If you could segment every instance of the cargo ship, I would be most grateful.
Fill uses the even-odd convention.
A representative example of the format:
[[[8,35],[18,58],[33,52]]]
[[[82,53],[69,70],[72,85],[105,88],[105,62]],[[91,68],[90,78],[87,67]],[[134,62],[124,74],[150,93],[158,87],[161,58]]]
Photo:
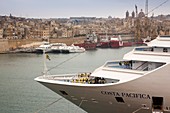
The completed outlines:
[[[111,37],[110,42],[110,47],[112,48],[116,48],[123,47],[123,42],[120,35],[119,36],[115,36]]]
[[[97,37],[95,33],[93,32],[92,34],[88,34],[87,33],[86,38],[83,43],[73,44],[76,46],[82,47],[86,49],[87,50],[92,50],[96,49],[97,43]]]
[[[110,48],[110,37],[106,35],[107,36],[100,36],[99,41],[97,45],[97,47],[104,48]]]

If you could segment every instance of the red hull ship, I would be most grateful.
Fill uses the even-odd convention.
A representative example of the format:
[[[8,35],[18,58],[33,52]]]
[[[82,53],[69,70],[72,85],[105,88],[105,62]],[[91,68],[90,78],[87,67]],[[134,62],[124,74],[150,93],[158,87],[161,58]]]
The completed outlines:
[[[136,45],[141,45],[145,43],[142,41],[136,41],[134,42],[125,42],[123,43],[123,47],[133,46]]]
[[[110,40],[110,47],[113,48],[118,48],[123,46],[123,42],[120,36],[113,36]]]
[[[113,36],[115,37],[111,38],[110,43],[110,47],[113,48],[125,47],[137,45],[141,45],[145,43],[141,40],[142,41],[136,41],[132,42],[134,41],[128,42],[126,42],[122,41],[121,36]]]
[[[106,33],[106,36],[100,36],[99,41],[97,45],[97,47],[104,48],[109,48],[110,46],[110,39],[107,35]]]
[[[109,48],[110,46],[110,41],[108,42],[99,42],[97,46],[101,48]]]
[[[96,49],[97,43],[82,43],[78,44],[73,44],[76,46],[83,47],[87,50],[91,50]]]
[[[97,35],[96,37],[95,33],[91,33],[93,34],[87,34],[87,36],[84,42],[85,43],[73,44],[76,46],[83,47],[87,50],[92,50],[96,49],[97,45]]]

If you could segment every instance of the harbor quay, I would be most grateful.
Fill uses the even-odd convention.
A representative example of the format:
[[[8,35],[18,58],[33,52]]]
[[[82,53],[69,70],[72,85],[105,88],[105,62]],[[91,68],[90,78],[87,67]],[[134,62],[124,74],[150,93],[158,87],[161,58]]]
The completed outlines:
[[[15,51],[14,50],[22,48],[35,48],[42,44],[43,41],[47,41],[48,40],[36,39],[15,39],[11,40],[5,39],[0,39],[0,54],[7,53],[15,53]],[[84,41],[84,37],[77,37],[79,38],[75,37],[77,38],[64,38],[50,39],[49,42],[52,43],[64,43],[68,45],[70,45],[76,43],[80,43]]]

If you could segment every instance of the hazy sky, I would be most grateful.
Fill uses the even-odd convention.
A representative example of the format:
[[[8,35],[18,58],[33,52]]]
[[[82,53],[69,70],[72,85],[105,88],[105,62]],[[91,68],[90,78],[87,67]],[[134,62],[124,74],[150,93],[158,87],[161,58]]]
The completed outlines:
[[[9,15],[10,13],[15,16],[19,16],[31,18],[58,18],[67,17],[84,16],[105,17],[111,16],[114,17],[118,17],[122,18],[125,17],[125,13],[127,10],[131,12],[136,9],[135,8],[135,3],[138,7],[138,10],[143,9],[145,12],[145,1],[147,0],[0,0],[0,15]],[[170,0],[168,2],[150,14],[154,13],[154,15],[166,14],[170,14]],[[149,10],[151,10],[156,7],[162,3],[167,0],[149,0]]]

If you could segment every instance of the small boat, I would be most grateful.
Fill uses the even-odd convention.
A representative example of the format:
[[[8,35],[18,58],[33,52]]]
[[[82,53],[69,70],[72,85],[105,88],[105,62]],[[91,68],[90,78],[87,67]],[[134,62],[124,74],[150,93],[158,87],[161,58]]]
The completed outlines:
[[[43,42],[43,44],[36,48],[35,49],[35,53],[43,53],[44,48],[46,53],[52,52],[51,51],[52,44],[51,44],[48,42]]]

